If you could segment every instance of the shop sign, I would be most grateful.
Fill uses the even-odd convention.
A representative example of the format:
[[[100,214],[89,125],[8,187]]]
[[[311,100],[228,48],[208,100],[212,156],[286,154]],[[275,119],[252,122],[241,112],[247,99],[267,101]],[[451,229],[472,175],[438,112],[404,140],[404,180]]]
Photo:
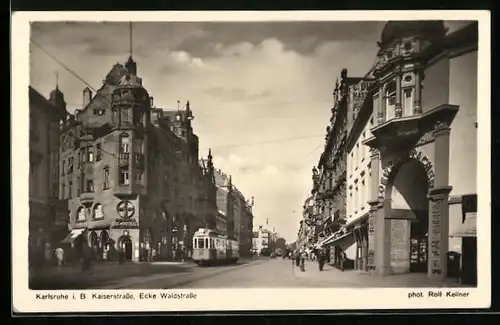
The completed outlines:
[[[432,201],[430,221],[431,224],[429,238],[430,236],[430,254],[431,266],[430,266],[432,274],[442,274],[441,255],[441,234],[442,230],[441,219],[441,210],[442,200]]]
[[[135,218],[131,219],[128,219],[118,218],[114,220],[111,226],[111,228],[116,229],[138,229],[139,227],[139,225],[136,219]]]
[[[129,201],[125,200],[124,201],[120,201],[117,205],[117,212],[120,218],[127,219],[132,218],[135,213],[135,209],[134,205]]]
[[[359,109],[363,103],[367,95],[370,88],[374,83],[374,81],[372,80],[363,80],[358,83],[350,86],[350,91],[354,114],[357,115],[357,113]]]

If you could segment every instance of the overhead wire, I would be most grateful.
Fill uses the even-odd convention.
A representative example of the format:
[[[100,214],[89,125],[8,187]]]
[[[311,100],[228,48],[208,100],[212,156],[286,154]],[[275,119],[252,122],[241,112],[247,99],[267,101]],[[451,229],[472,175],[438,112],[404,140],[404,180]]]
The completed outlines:
[[[100,96],[106,100],[111,104],[112,100],[105,96],[79,75],[74,71],[62,62],[55,56],[48,51],[42,46],[36,42],[32,39],[29,40],[39,48],[47,55],[51,58],[62,67],[69,72],[96,93],[96,96]],[[305,136],[280,139],[260,141],[256,142],[245,143],[241,144],[227,145],[212,147],[213,149],[232,148],[249,146],[265,144],[277,143],[298,140],[316,138],[324,136],[319,134],[317,135]],[[123,112],[126,117],[130,118],[130,115]],[[157,128],[163,132],[168,132],[161,128]],[[99,149],[104,152],[106,152],[103,149]],[[185,104],[182,109],[185,109]]]

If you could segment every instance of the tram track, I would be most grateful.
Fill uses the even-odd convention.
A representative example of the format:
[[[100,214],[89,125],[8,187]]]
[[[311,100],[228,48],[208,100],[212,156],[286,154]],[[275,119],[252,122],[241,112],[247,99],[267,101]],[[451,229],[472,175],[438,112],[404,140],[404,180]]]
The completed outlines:
[[[174,274],[145,278],[138,281],[134,281],[133,283],[121,285],[113,285],[114,289],[130,290],[137,289],[170,289],[179,288],[184,285],[205,279],[234,271],[246,267],[263,263],[266,260],[250,260],[236,265],[216,266],[203,267],[193,266],[194,273],[180,274]]]
[[[218,268],[218,272],[214,272],[207,275],[207,274],[193,278],[185,279],[183,282],[182,280],[172,285],[167,286],[169,287],[165,287],[162,289],[171,289],[182,288],[183,285],[191,284],[200,280],[208,279],[222,274],[229,273],[236,270],[243,268],[257,265],[262,263],[266,260],[256,260],[251,262],[242,264],[241,265],[237,265],[233,267],[224,267],[220,268],[220,271]]]

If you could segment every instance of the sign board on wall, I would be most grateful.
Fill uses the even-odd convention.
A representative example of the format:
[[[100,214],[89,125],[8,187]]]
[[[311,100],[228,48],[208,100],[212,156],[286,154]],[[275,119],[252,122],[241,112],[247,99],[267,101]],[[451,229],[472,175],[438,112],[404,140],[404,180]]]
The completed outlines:
[[[403,271],[409,269],[410,265],[410,250],[409,225],[409,221],[405,219],[392,219],[391,222],[390,246],[391,266],[394,269]]]
[[[368,266],[371,270],[375,268],[375,214],[371,213],[368,220]]]

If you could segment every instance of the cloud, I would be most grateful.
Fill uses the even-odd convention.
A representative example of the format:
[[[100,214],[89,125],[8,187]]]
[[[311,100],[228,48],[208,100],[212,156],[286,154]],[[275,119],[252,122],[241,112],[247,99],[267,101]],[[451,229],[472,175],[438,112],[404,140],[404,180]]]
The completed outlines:
[[[200,139],[200,156],[206,156],[211,147],[215,165],[233,176],[234,184],[248,197],[255,196],[255,224],[264,224],[266,217],[290,242],[295,237],[300,214],[292,214],[292,210],[300,210],[311,187],[311,167],[316,165],[324,139],[325,128],[329,120],[333,86],[342,68],[347,68],[350,76],[362,76],[372,65],[375,54],[378,29],[384,23],[361,23],[341,24],[332,22],[304,23],[134,23],[134,57],[138,65],[138,72],[158,108],[175,109],[177,100],[190,100],[195,119],[192,126]],[[32,34],[41,45],[95,88],[99,88],[105,75],[116,62],[124,62],[128,57],[129,36],[127,24],[106,23],[94,24],[41,23],[32,28]],[[81,104],[84,84],[38,49],[32,47],[31,68],[31,85],[47,96],[55,85],[54,71],[60,71],[59,84],[72,110]]]

